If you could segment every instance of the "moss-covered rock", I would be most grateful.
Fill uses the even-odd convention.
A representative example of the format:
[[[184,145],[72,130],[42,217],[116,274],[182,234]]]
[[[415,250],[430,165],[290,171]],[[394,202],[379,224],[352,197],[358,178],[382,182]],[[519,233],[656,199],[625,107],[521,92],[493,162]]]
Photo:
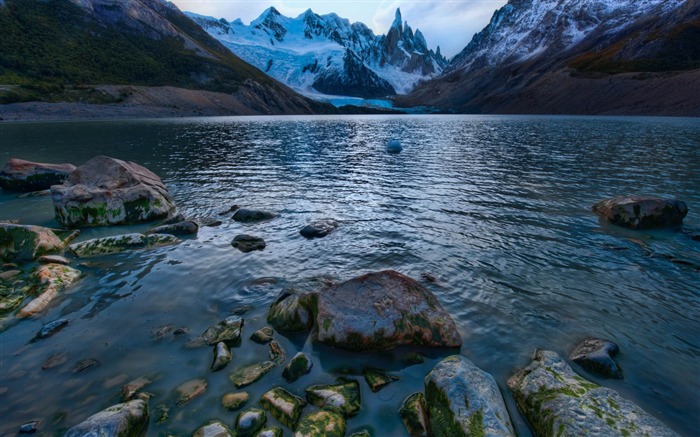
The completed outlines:
[[[5,190],[25,192],[31,192],[45,190],[49,189],[51,186],[63,183],[76,168],[73,164],[50,164],[27,161],[15,158],[11,158],[0,173],[0,187]]]
[[[260,402],[263,408],[270,412],[273,417],[283,424],[293,429],[300,417],[303,409],[307,402],[295,395],[280,387],[276,387],[268,391],[261,397]]]
[[[311,310],[312,302],[312,297],[308,294],[300,293],[294,290],[283,290],[282,292],[271,306],[268,313],[267,322],[271,324],[275,329],[281,332],[305,332],[309,330],[313,327],[313,319]]]
[[[255,342],[261,344],[266,344],[273,340],[273,336],[274,332],[271,327],[266,326],[256,331],[251,335],[250,339]]]
[[[230,379],[238,389],[239,388],[252,384],[261,378],[276,366],[272,361],[266,361],[264,362],[255,364],[236,369],[230,376]]]
[[[51,189],[56,219],[63,227],[80,227],[131,224],[159,219],[169,216],[175,209],[175,204],[167,189],[158,176],[138,164],[104,156],[97,156],[76,169],[62,185],[53,185]]]
[[[195,347],[207,345],[213,346],[221,342],[225,343],[230,347],[234,347],[240,344],[242,329],[244,325],[244,319],[236,315],[231,315],[225,319],[206,329],[200,336],[195,338],[188,342],[187,347]]]
[[[430,427],[434,436],[485,436],[514,437],[515,433],[501,393],[493,376],[481,370],[465,357],[454,355],[439,362],[425,377],[425,396],[430,418]]]
[[[249,398],[249,394],[246,392],[237,392],[235,393],[229,393],[225,394],[222,398],[222,405],[226,410],[233,411],[240,409],[244,405],[248,402]]]
[[[198,378],[186,382],[182,384],[176,388],[177,397],[176,401],[177,405],[181,405],[187,402],[204,393],[208,387],[208,383],[203,379]]]
[[[193,437],[232,437],[233,435],[230,429],[226,425],[219,421],[215,420],[207,423],[198,429],[193,433]]]
[[[282,429],[278,427],[267,427],[269,428],[264,428],[259,431],[255,434],[255,437],[283,437],[284,434]]]
[[[18,307],[27,296],[34,290],[36,286],[31,279],[31,275],[25,274],[18,270],[19,275],[7,275],[10,277],[4,278],[0,278],[0,315],[8,313]]]
[[[359,385],[357,381],[351,380],[339,379],[337,384],[314,385],[309,387],[305,390],[307,399],[310,403],[317,406],[322,409],[339,413],[347,417],[353,416],[357,414],[361,407],[361,401]]]
[[[630,437],[635,436],[645,436],[664,437],[677,435],[658,420],[647,413],[635,404],[623,398],[615,391],[588,381],[576,374],[566,362],[556,352],[537,350],[530,364],[508,380],[508,385],[513,393],[518,406],[538,436],[567,436],[590,435]]]
[[[399,378],[374,369],[365,369],[363,372],[364,377],[372,392],[377,392],[390,383],[398,380]]]
[[[69,248],[77,257],[89,257],[122,252],[128,250],[141,249],[172,245],[181,241],[172,235],[162,234],[155,234],[145,235],[137,233],[131,233],[117,236],[100,238],[88,240],[70,245]]]
[[[574,351],[570,354],[570,359],[575,362],[588,371],[610,378],[623,379],[622,369],[618,366],[613,357],[619,353],[619,349],[618,345],[608,340],[590,337],[578,344]]]
[[[44,310],[53,300],[57,295],[77,281],[81,277],[81,272],[68,266],[57,264],[45,264],[37,267],[32,275],[30,279],[36,286],[35,291],[36,297],[24,306],[17,314],[17,318],[24,318],[33,316]]]
[[[137,392],[147,385],[153,382],[151,378],[144,376],[137,378],[122,386],[121,390],[122,400],[124,401],[128,401],[133,399]]]
[[[457,347],[461,345],[461,339],[453,320],[442,307],[434,295],[419,283],[397,272],[389,270],[367,274],[347,281],[318,294],[317,302],[316,325],[320,342],[356,351],[385,350],[401,345],[417,345],[435,347]]]
[[[332,411],[321,410],[316,412],[311,413],[305,416],[300,420],[294,433],[294,437],[344,437],[346,428],[346,420],[343,415]]]
[[[672,227],[680,226],[688,211],[687,205],[683,202],[675,199],[665,199],[653,196],[620,196],[598,202],[592,206],[592,210],[601,217],[616,225],[633,229],[642,229]]]
[[[295,355],[285,367],[282,374],[285,379],[289,382],[293,382],[297,380],[302,376],[309,373],[311,371],[313,364],[306,354],[300,352]]]
[[[222,369],[232,360],[232,355],[229,347],[224,342],[220,342],[215,345],[214,351],[214,359],[212,363],[211,368],[214,372]]]
[[[148,425],[149,416],[147,402],[140,399],[112,406],[88,418],[83,422],[69,429],[65,436],[70,437],[97,436],[130,437],[145,435]]]
[[[64,242],[50,229],[37,226],[23,225],[8,223],[0,223],[0,258],[4,261],[16,260],[22,262],[31,261],[46,254],[58,251],[64,248]]]
[[[286,360],[286,354],[284,350],[280,344],[276,341],[269,342],[269,350],[270,348],[269,354],[270,360],[274,362],[276,365],[281,366]]]
[[[429,416],[425,398],[423,394],[419,392],[411,395],[405,399],[399,411],[401,417],[408,434],[412,437],[427,437],[431,435],[430,428]]]
[[[241,437],[252,436],[262,428],[263,428],[267,421],[266,415],[264,411],[256,408],[251,408],[241,412],[237,417],[235,423],[235,427],[236,435]]]

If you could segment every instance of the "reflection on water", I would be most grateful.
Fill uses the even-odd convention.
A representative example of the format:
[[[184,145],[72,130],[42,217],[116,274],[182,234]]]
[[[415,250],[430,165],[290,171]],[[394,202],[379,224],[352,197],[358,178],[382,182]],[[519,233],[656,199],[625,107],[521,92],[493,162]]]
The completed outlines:
[[[234,366],[267,359],[267,348],[247,341],[247,336],[265,323],[266,309],[284,287],[312,290],[371,271],[392,268],[418,279],[425,271],[438,279],[428,286],[455,319],[465,342],[460,352],[497,378],[520,435],[530,435],[506,387],[506,380],[540,346],[566,355],[584,336],[606,337],[620,344],[625,380],[613,381],[587,377],[619,391],[682,434],[693,435],[700,415],[699,375],[700,244],[690,238],[700,233],[700,121],[683,119],[445,116],[360,117],[225,118],[119,122],[1,124],[0,162],[15,156],[36,161],[82,163],[99,153],[141,163],[161,176],[186,216],[223,218],[223,226],[201,229],[199,235],[171,248],[99,257],[80,267],[85,277],[39,319],[19,322],[0,334],[1,435],[15,434],[21,423],[40,418],[40,433],[59,433],[102,408],[117,402],[121,385],[144,374],[153,377],[151,409],[161,404],[171,407],[167,423],[158,426],[152,418],[149,436],[168,432],[187,434],[208,419],[219,418],[231,426],[236,416],[220,407],[220,396],[235,389],[227,378],[230,369],[211,374],[211,350],[184,348],[185,341],[236,310],[247,311],[244,346],[234,349]],[[403,435],[397,411],[402,400],[421,386],[423,377],[440,358],[457,351],[424,350],[426,362],[415,366],[404,364],[410,349],[358,355],[317,345],[305,335],[280,338],[289,356],[302,349],[314,359],[313,373],[287,385],[278,369],[248,389],[254,401],[272,385],[281,384],[300,394],[308,384],[331,382],[341,374],[359,378],[366,366],[388,369],[402,379],[373,395],[362,382],[363,410],[348,422],[349,432],[367,426],[377,435]],[[589,206],[599,199],[625,193],[674,195],[686,201],[690,211],[682,231],[628,231],[599,223]],[[1,192],[0,217],[54,227],[50,198],[23,199]],[[233,204],[275,211],[280,217],[265,223],[243,226],[217,214]],[[297,233],[308,221],[325,217],[337,218],[341,227],[327,238],[307,241]],[[199,376],[209,383],[206,394],[180,407],[174,407],[174,387]],[[264,236],[266,251],[241,254],[229,245],[238,232]],[[28,344],[42,324],[63,317],[71,324],[52,338]],[[142,226],[85,230],[81,239],[147,229]],[[190,335],[157,337],[156,331],[166,325],[189,328]],[[384,153],[389,138],[399,138],[405,149],[398,156]],[[65,354],[64,364],[43,371],[42,364],[57,354]],[[100,364],[74,374],[74,365],[89,357]]]

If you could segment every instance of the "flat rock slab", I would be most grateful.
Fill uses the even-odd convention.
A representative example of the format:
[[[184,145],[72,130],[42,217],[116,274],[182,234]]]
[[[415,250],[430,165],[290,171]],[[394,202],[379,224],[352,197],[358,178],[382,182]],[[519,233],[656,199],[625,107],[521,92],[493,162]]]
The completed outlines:
[[[167,189],[158,176],[140,165],[105,156],[97,156],[76,169],[62,185],[52,185],[51,190],[56,219],[63,227],[81,227],[132,224],[164,218],[170,215],[175,209],[175,204]]]
[[[31,261],[46,254],[60,250],[64,248],[64,243],[52,230],[38,226],[23,225],[8,223],[0,223],[0,258],[4,261],[14,260],[21,261]]]
[[[69,245],[69,249],[78,257],[89,257],[122,252],[128,250],[152,248],[176,244],[181,241],[172,235],[164,234],[153,234],[147,235],[136,233],[131,233],[117,236],[93,239]]]
[[[27,161],[15,158],[11,158],[0,172],[0,187],[6,190],[26,192],[40,191],[49,189],[53,185],[62,184],[76,168],[73,164],[52,164]]]
[[[83,422],[69,429],[65,436],[66,437],[103,436],[124,437],[128,437],[145,435],[148,424],[149,415],[147,404],[144,400],[138,399],[132,401],[112,406],[90,417]]]
[[[593,212],[612,223],[619,226],[634,229],[645,229],[680,226],[688,211],[687,205],[683,202],[672,198],[666,199],[653,196],[620,196],[598,202],[592,206]]]
[[[238,389],[239,388],[252,384],[261,378],[276,366],[272,361],[266,361],[261,363],[251,365],[240,368],[236,370],[230,375],[230,379]]]
[[[454,355],[439,362],[425,377],[425,395],[429,413],[431,430],[435,435],[454,436],[468,436],[477,435],[505,437],[515,437],[515,433],[501,393],[493,376],[476,367],[471,361],[462,356]]]
[[[462,342],[453,320],[442,307],[434,295],[419,283],[393,270],[367,274],[347,281],[318,294],[316,323],[320,342],[355,351],[384,350],[403,345],[411,345],[437,347],[460,347]]]
[[[520,410],[538,435],[559,435],[626,436],[652,436],[656,437],[677,436],[677,434],[633,403],[623,398],[614,390],[602,387],[583,378],[575,373],[567,363],[556,352],[538,350],[530,364],[508,380],[508,385],[514,396]]]
[[[570,359],[580,365],[586,370],[609,378],[622,379],[623,375],[622,371],[613,358],[619,351],[618,345],[608,340],[596,338],[587,338],[579,344],[571,354]]]
[[[176,391],[178,396],[177,401],[176,400],[177,405],[181,405],[189,401],[205,392],[209,384],[203,379],[198,378],[186,382],[177,387]]]

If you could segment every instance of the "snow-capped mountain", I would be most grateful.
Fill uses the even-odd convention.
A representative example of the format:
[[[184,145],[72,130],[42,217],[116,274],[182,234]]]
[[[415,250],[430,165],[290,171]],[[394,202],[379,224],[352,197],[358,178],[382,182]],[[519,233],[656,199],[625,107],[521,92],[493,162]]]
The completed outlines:
[[[686,90],[698,90],[700,69],[700,0],[509,0],[508,4],[495,12],[490,22],[450,63],[439,77],[418,86],[409,96],[399,99],[398,104],[407,106],[426,105],[462,112],[611,113],[654,113],[653,107],[671,114],[670,108],[686,105],[685,113],[700,110],[700,104],[688,100]]]
[[[363,23],[351,23],[335,14],[319,15],[309,10],[295,18],[283,16],[272,6],[247,26],[240,19],[230,22],[225,20],[188,13],[191,18],[238,56],[280,81],[300,92],[311,95],[318,93],[372,98],[408,93],[420,82],[440,74],[447,63],[438,46],[436,51],[430,50],[422,33],[418,30],[414,33],[411,27],[402,21],[400,10],[396,10],[396,18],[387,34],[377,36]]]

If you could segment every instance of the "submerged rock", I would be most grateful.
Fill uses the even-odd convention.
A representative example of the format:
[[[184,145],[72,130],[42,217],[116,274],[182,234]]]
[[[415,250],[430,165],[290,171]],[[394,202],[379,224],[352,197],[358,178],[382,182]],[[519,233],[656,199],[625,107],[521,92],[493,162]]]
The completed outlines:
[[[235,426],[236,435],[241,437],[252,436],[266,424],[267,418],[265,413],[263,410],[255,408],[250,408],[240,413],[236,419]]]
[[[181,405],[187,402],[205,392],[208,386],[207,382],[203,379],[198,378],[186,382],[177,387],[176,391],[178,395],[177,402],[176,400],[177,405]]]
[[[17,313],[16,317],[20,318],[24,318],[33,316],[45,309],[58,294],[70,286],[80,278],[81,272],[70,267],[58,264],[46,264],[38,266],[32,276],[32,280],[37,284],[37,290],[38,296],[32,300]]]
[[[283,424],[293,429],[300,417],[303,409],[307,402],[295,395],[280,387],[276,387],[268,391],[261,397],[260,402],[263,408],[270,412],[273,417]]]
[[[145,235],[137,233],[131,233],[117,236],[93,239],[69,245],[69,249],[78,257],[89,257],[122,252],[126,250],[150,248],[175,244],[181,241],[175,237],[167,234],[155,234]]]
[[[19,433],[22,434],[32,434],[37,432],[39,422],[35,420],[25,423],[19,427]]]
[[[419,283],[397,272],[387,270],[354,278],[329,289],[318,295],[316,323],[320,342],[356,351],[385,350],[401,345],[415,345],[437,347],[459,347],[462,342],[453,320],[442,307],[434,295]]]
[[[570,359],[580,365],[587,370],[610,378],[623,379],[622,371],[613,358],[619,351],[618,345],[610,341],[597,338],[585,338],[575,349],[570,355]]]
[[[214,359],[211,368],[214,372],[222,369],[228,365],[232,358],[231,352],[228,346],[223,342],[218,342],[214,350]]]
[[[677,436],[677,434],[633,403],[624,399],[615,391],[588,381],[577,375],[565,361],[555,352],[539,350],[535,353],[532,363],[508,380],[508,385],[514,396],[520,410],[538,435],[590,435],[613,436]]]
[[[399,140],[395,139],[393,139],[388,142],[387,147],[387,152],[390,153],[397,154],[401,152],[402,150],[402,146]]]
[[[320,219],[312,222],[308,225],[300,230],[301,235],[308,239],[318,238],[322,238],[328,235],[334,231],[338,226],[338,222],[333,219]]]
[[[310,330],[313,326],[313,319],[311,311],[311,295],[299,293],[294,290],[283,290],[274,303],[272,304],[268,313],[267,322],[271,324],[275,329],[281,332],[304,332]]]
[[[73,164],[50,164],[27,161],[15,158],[11,158],[0,173],[0,187],[6,190],[25,192],[48,190],[51,186],[63,183],[76,168]]]
[[[276,217],[275,214],[268,212],[264,211],[241,208],[242,209],[237,209],[232,217],[234,221],[246,223],[251,223],[263,221],[270,220]]]
[[[342,437],[345,435],[346,423],[344,416],[335,412],[323,410],[311,413],[305,416],[300,420],[294,433],[294,437]]]
[[[266,326],[256,331],[251,335],[250,339],[255,342],[261,344],[266,344],[272,341],[274,332],[272,328]]]
[[[226,410],[233,411],[241,408],[244,404],[248,402],[249,398],[249,394],[246,392],[239,392],[235,393],[228,393],[222,397],[222,405]]]
[[[358,382],[353,380],[346,380],[340,379],[337,384],[329,384],[310,386],[305,390],[307,399],[310,403],[317,406],[322,409],[339,413],[347,417],[354,416],[359,412],[361,405],[360,391]]]
[[[23,261],[31,261],[43,255],[63,249],[65,244],[51,229],[35,226],[6,223],[0,223],[0,258],[4,261],[12,260]]]
[[[281,366],[286,360],[286,354],[280,344],[276,340],[269,343],[270,352],[269,353],[270,360],[275,363],[275,365]]]
[[[70,321],[67,319],[58,319],[43,326],[39,332],[35,336],[30,342],[35,342],[41,339],[47,338],[55,334],[61,330],[68,325]]]
[[[112,406],[90,417],[83,422],[69,429],[65,436],[66,437],[103,436],[124,437],[128,437],[145,435],[148,425],[149,414],[146,401],[139,399]]]
[[[306,354],[299,352],[289,362],[284,369],[282,374],[285,379],[289,382],[293,382],[297,380],[302,376],[309,373],[311,371],[313,364]]]
[[[68,360],[68,355],[64,353],[56,353],[49,357],[42,365],[42,370],[48,370],[59,366],[66,363]]]
[[[390,383],[399,380],[399,378],[382,372],[370,369],[366,369],[363,373],[364,377],[372,392],[377,392]]]
[[[158,176],[145,168],[134,163],[104,156],[97,156],[75,170],[63,185],[53,185],[51,189],[56,219],[63,227],[80,227],[131,224],[165,218],[175,210],[175,204],[167,189]]]
[[[428,410],[424,394],[419,392],[411,395],[405,399],[399,411],[401,417],[408,434],[412,437],[427,437],[431,435],[430,428],[430,424]]]
[[[150,378],[146,377],[140,377],[122,386],[121,391],[122,400],[125,401],[131,400],[137,392],[147,385],[153,382]]]
[[[206,345],[213,346],[220,342],[224,342],[230,347],[234,347],[240,344],[242,328],[244,325],[244,319],[239,316],[232,315],[210,327],[200,336],[187,343],[188,347],[194,347]]]
[[[185,220],[172,224],[168,224],[157,226],[148,231],[149,234],[155,234],[184,235],[196,235],[200,226],[196,222],[189,220]]]
[[[230,375],[230,379],[238,389],[239,388],[252,384],[261,378],[276,366],[272,361],[266,361],[264,362],[243,367],[236,370]]]
[[[232,437],[233,435],[230,429],[224,424],[217,420],[209,422],[198,429],[193,433],[193,437]]]
[[[595,203],[592,208],[593,212],[614,224],[633,229],[647,229],[680,226],[688,211],[687,205],[683,202],[672,198],[668,199],[652,196],[620,196]]]
[[[245,253],[251,252],[257,250],[262,250],[267,246],[263,238],[242,234],[235,236],[231,244],[235,248],[236,248],[242,252]]]
[[[465,357],[454,355],[439,362],[425,377],[425,395],[429,413],[431,429],[434,435],[453,436],[469,436],[478,435],[515,437],[515,433],[501,393],[493,376],[481,370]]]
[[[100,363],[97,359],[91,358],[87,358],[77,362],[72,369],[73,373],[79,373],[89,369],[100,365]]]

